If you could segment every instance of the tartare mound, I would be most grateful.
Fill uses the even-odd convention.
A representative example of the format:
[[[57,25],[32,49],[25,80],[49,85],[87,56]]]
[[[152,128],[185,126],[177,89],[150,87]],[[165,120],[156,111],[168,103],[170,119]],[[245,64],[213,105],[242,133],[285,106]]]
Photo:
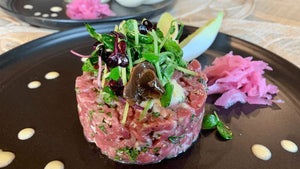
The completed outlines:
[[[142,164],[158,162],[166,158],[176,157],[179,153],[186,151],[197,138],[201,128],[205,101],[207,96],[205,91],[207,78],[201,72],[201,67],[198,61],[194,60],[186,68],[199,74],[196,76],[187,76],[183,73],[176,70],[173,75],[171,82],[174,86],[173,96],[180,96],[182,92],[184,96],[183,100],[177,99],[180,97],[172,97],[171,104],[167,107],[162,107],[159,99],[154,99],[146,115],[140,120],[140,116],[146,103],[144,102],[134,104],[129,106],[125,125],[122,124],[123,114],[125,107],[125,100],[121,97],[112,101],[109,105],[104,102],[101,93],[97,84],[97,76],[92,72],[84,72],[83,75],[76,79],[76,92],[78,104],[79,118],[84,130],[84,134],[89,142],[93,142],[101,149],[102,153],[112,159],[120,162]]]

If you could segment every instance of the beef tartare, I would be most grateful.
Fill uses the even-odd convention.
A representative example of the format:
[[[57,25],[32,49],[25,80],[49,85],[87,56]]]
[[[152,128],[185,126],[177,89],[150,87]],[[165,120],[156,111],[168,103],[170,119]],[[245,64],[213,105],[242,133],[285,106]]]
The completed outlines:
[[[94,45],[94,52],[89,56],[82,56],[87,58],[83,66],[83,75],[77,78],[75,86],[78,104],[79,117],[86,137],[89,142],[94,142],[101,150],[103,154],[116,161],[130,163],[142,164],[159,162],[163,159],[174,157],[183,152],[196,140],[200,131],[204,112],[204,105],[206,98],[206,84],[207,78],[201,72],[201,65],[196,59],[189,63],[182,60],[182,50],[170,36],[174,32],[170,26],[169,32],[165,35],[149,21],[145,20],[139,25],[136,20],[128,20],[122,22],[114,31],[108,34],[99,34],[87,24],[88,33],[98,41]]]

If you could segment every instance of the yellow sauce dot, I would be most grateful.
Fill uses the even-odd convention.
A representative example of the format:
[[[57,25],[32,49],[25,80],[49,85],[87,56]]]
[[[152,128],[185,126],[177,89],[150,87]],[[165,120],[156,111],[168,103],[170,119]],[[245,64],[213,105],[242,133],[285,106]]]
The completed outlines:
[[[24,128],[26,129],[22,129],[18,134],[18,139],[22,140],[26,140],[30,138],[35,134],[35,130],[31,128]]]
[[[64,165],[61,161],[55,160],[50,162],[45,166],[45,168],[43,169],[64,169]]]
[[[33,89],[35,89],[41,86],[41,83],[38,81],[33,81],[29,83],[28,82],[28,86],[27,84],[28,88]]]
[[[260,144],[254,144],[251,149],[252,149],[253,154],[258,158],[262,160],[268,160],[270,159],[272,155],[270,150],[265,146]]]
[[[0,168],[3,168],[7,166],[15,159],[15,155],[14,153],[0,150]]]
[[[299,150],[298,149],[297,145],[293,142],[289,140],[283,140],[279,143],[281,143],[281,145],[283,148],[284,149],[289,152],[295,153]]]
[[[57,72],[53,71],[48,73],[45,75],[45,77],[46,79],[51,80],[56,78],[59,77],[60,74]]]

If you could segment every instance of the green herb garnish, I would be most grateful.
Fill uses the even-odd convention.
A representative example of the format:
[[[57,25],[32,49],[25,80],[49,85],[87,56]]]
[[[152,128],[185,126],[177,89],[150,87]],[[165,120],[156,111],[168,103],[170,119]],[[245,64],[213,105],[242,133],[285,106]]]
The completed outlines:
[[[120,77],[120,67],[118,66],[112,69],[111,70],[109,74],[109,78],[113,79],[114,81],[118,81]]]
[[[112,101],[116,99],[117,99],[117,97],[111,89],[107,86],[106,85],[103,89],[102,95],[103,97],[104,102],[108,104],[111,104]]]
[[[172,136],[168,137],[168,139],[171,143],[176,144],[180,143],[180,140],[179,139],[184,137],[186,135],[184,134],[183,134],[179,136]]]
[[[202,128],[205,129],[213,129],[217,128],[218,133],[225,139],[232,139],[233,137],[233,135],[231,129],[227,126],[221,121],[220,120],[216,112],[214,110],[214,114],[209,114],[204,116],[202,124]]]
[[[191,121],[193,121],[195,117],[195,114],[192,114],[191,119]]]
[[[202,128],[205,129],[212,129],[216,128],[219,121],[218,117],[213,114],[210,114],[206,115],[203,117]]]
[[[112,116],[111,112],[107,112],[109,113],[105,113],[111,118],[112,118]]]
[[[219,133],[223,138],[228,139],[232,139],[233,137],[232,131],[231,130],[228,126],[224,125],[224,123],[220,121],[219,120],[217,127],[217,129]]]
[[[161,101],[161,105],[164,107],[168,107],[170,105],[173,91],[174,88],[173,83],[172,85],[169,81],[165,86],[165,92],[162,96],[160,100]]]
[[[156,153],[159,151],[160,151],[161,148],[159,147],[157,147],[153,149],[153,152]]]
[[[99,129],[100,129],[104,132],[103,133],[107,134],[106,129],[104,125],[100,125],[99,127],[98,125]]]
[[[94,31],[96,30],[88,24],[85,24],[87,31],[89,32],[90,36],[98,40],[99,42],[101,39],[101,35],[100,35]]]
[[[117,152],[122,153],[124,153],[128,155],[130,160],[131,161],[135,161],[137,158],[140,152],[140,151],[135,148],[126,146],[125,148],[121,148],[117,150]]]
[[[159,117],[160,115],[160,113],[158,112],[152,112],[152,115],[155,117]]]
[[[148,148],[146,147],[142,147],[141,150],[142,152],[146,153],[148,150]]]

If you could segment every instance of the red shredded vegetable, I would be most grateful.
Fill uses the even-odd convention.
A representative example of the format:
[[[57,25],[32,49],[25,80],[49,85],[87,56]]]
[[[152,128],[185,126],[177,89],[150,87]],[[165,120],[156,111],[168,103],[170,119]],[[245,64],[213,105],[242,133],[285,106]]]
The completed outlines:
[[[215,94],[217,93],[222,94],[215,103],[215,105],[222,106],[225,108],[228,108],[237,102],[253,104],[271,105],[274,101],[278,103],[283,102],[282,100],[273,100],[271,95],[278,93],[277,86],[270,84],[266,84],[266,79],[262,75],[266,72],[263,70],[272,70],[272,68],[266,63],[262,61],[252,61],[252,57],[248,57],[244,58],[238,55],[233,55],[231,52],[226,55],[220,58],[216,58],[213,62],[213,66],[205,67],[204,72],[208,79],[208,95]]]
[[[115,16],[115,13],[111,11],[108,4],[101,4],[101,0],[73,0],[70,4],[66,5],[67,10],[66,11],[67,16],[71,19],[79,20],[86,19],[97,19],[102,18],[106,16]]]
[[[84,58],[88,58],[92,55],[83,55],[76,52],[72,50],[70,50],[71,53],[79,57]]]

